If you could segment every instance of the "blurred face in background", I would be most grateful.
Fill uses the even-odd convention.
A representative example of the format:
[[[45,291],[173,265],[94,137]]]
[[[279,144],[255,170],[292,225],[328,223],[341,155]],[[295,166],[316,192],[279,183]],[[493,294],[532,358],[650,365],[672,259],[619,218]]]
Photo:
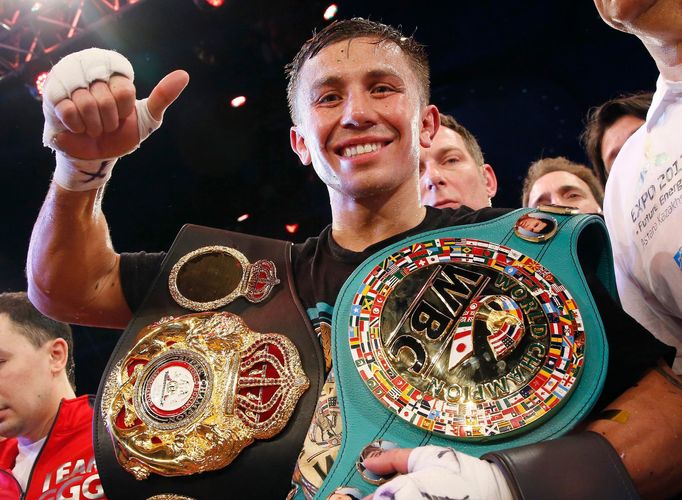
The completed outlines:
[[[476,209],[490,206],[491,198],[495,195],[497,187],[497,181],[492,167],[487,164],[477,165],[469,152],[463,139],[457,132],[445,126],[441,126],[438,130],[430,147],[422,147],[420,157],[420,180],[422,204],[442,208],[446,207],[457,208],[463,205]]]
[[[529,207],[535,208],[542,204],[551,204],[575,207],[579,209],[580,213],[600,213],[601,209],[590,188],[587,183],[575,175],[565,171],[555,171],[544,175],[536,180],[529,193],[528,202]]]
[[[601,156],[608,175],[616,158],[622,147],[629,137],[644,124],[644,120],[631,115],[625,115],[618,119],[604,131],[601,144]]]

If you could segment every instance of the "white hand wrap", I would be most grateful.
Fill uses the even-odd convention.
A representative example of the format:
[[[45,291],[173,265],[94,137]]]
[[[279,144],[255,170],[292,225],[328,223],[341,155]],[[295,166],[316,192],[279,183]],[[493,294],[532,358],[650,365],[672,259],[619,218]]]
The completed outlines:
[[[110,177],[117,158],[90,160],[83,160],[72,157],[60,151],[56,151],[56,166],[53,179],[58,185],[65,189],[72,191],[84,191],[96,189],[102,186],[108,181]]]
[[[72,157],[61,151],[54,140],[57,134],[67,130],[56,115],[54,106],[64,99],[70,98],[73,92],[82,88],[87,89],[95,81],[108,82],[112,75],[120,74],[133,81],[134,72],[131,64],[125,57],[113,51],[95,48],[91,48],[64,57],[51,70],[46,81],[43,96],[43,110],[45,121],[43,136],[43,144],[56,152],[56,167],[54,179],[57,184],[66,189],[74,191],[84,191],[98,188],[108,181],[117,158],[108,158],[92,160],[84,160]],[[140,141],[128,153],[132,152],[154,131],[159,128],[162,122],[153,119],[144,100],[135,101]]]
[[[113,74],[120,74],[134,81],[134,73],[131,63],[123,56],[114,51],[95,48],[91,48],[65,56],[52,68],[45,83],[43,95],[43,111],[45,118],[45,123],[43,135],[43,144],[54,150],[53,138],[59,133],[66,130],[54,111],[55,105],[62,100],[70,98],[74,91],[81,88],[88,89],[91,83],[97,80],[107,82]]]
[[[374,500],[386,498],[398,500],[406,500],[418,498],[461,499],[461,498],[495,500],[512,500],[512,494],[501,472],[497,466],[486,461],[458,452],[454,449],[434,446],[416,447],[411,453],[408,460],[408,474],[399,476],[378,488],[374,494]]]

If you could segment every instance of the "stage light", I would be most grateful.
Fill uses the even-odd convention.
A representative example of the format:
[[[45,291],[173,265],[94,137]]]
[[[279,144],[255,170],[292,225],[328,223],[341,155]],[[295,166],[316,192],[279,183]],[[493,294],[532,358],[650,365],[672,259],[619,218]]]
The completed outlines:
[[[230,105],[235,108],[243,106],[246,102],[246,97],[244,96],[237,96],[230,101]]]
[[[224,5],[225,0],[193,0],[193,2],[200,10],[209,11],[218,9]]]
[[[328,6],[323,15],[323,18],[328,21],[335,17],[338,11],[338,7],[336,4],[332,4]]]
[[[238,217],[237,220],[238,222],[242,222],[248,219],[251,216],[247,213],[245,213]]]
[[[48,75],[48,72],[45,71],[38,74],[35,79],[35,87],[37,92],[39,96],[43,96],[43,88]]]
[[[297,232],[299,228],[299,224],[297,223],[293,223],[295,224],[286,224],[285,227],[286,231],[291,234],[293,234]]]

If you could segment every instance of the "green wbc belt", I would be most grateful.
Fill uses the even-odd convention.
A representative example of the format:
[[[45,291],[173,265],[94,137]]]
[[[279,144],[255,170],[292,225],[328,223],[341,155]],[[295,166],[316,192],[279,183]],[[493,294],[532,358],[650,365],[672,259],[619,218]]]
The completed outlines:
[[[339,485],[353,486],[368,495],[375,487],[359,474],[356,464],[362,449],[371,442],[383,440],[407,447],[430,445],[450,446],[476,457],[494,450],[528,444],[560,436],[574,427],[593,407],[603,387],[607,366],[608,350],[601,320],[585,279],[585,273],[595,274],[610,292],[614,293],[611,254],[603,221],[597,216],[573,216],[521,209],[485,223],[439,229],[405,239],[372,256],[353,273],[339,293],[333,319],[333,358],[343,425],[343,439],[339,453],[319,495],[324,499]]]

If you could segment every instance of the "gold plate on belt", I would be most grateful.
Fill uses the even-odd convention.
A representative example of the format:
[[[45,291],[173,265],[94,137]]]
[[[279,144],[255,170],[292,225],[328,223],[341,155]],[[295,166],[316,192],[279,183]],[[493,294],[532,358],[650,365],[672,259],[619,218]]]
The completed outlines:
[[[233,248],[222,246],[206,246],[193,251],[180,258],[170,271],[168,284],[171,296],[179,305],[194,311],[206,311],[220,308],[243,296],[252,303],[258,303],[267,298],[274,287],[280,282],[276,275],[276,265],[270,260],[259,260],[251,264],[244,254]]]
[[[514,226],[514,233],[523,240],[535,243],[544,242],[554,237],[558,228],[558,223],[556,219],[543,211],[529,212],[521,216],[516,222]]]
[[[310,384],[302,368],[299,355],[293,343],[283,335],[272,333],[263,334],[250,330],[240,317],[228,312],[191,314],[174,318],[165,318],[141,330],[138,341],[125,358],[118,362],[106,380],[101,409],[106,427],[114,442],[119,463],[138,479],[144,479],[152,472],[166,476],[187,475],[225,467],[246,447],[256,439],[267,439],[276,435],[285,427],[300,397]]]
[[[576,386],[583,366],[585,337],[582,319],[575,302],[562,284],[542,264],[507,247],[473,239],[443,238],[414,244],[390,255],[367,274],[353,300],[348,334],[351,353],[358,372],[369,389],[384,406],[405,420],[423,429],[458,439],[477,440],[511,436],[536,424],[556,410]]]

